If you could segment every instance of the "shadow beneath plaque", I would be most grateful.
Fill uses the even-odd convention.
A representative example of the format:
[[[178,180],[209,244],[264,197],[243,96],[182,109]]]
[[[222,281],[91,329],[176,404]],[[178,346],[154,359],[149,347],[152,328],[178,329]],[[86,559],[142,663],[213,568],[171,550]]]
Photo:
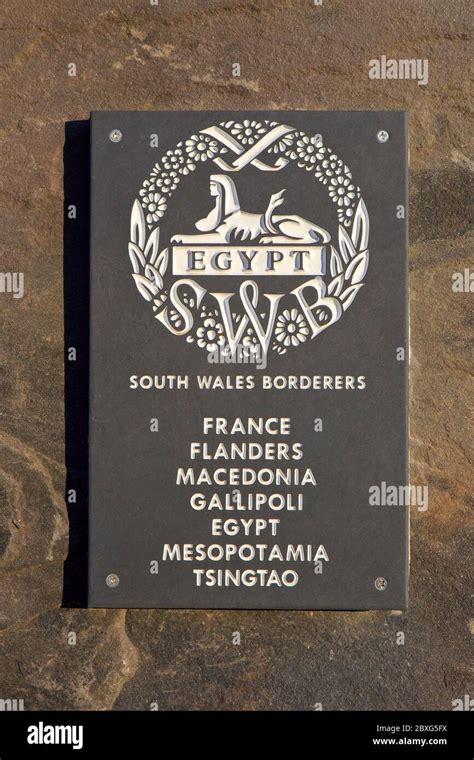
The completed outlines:
[[[88,561],[88,422],[89,400],[88,376],[89,368],[89,267],[90,195],[89,191],[90,147],[89,121],[73,121],[65,124],[65,140],[63,156],[64,172],[64,210],[63,233],[64,257],[63,279],[64,311],[65,432],[66,500],[69,522],[69,550],[64,566],[64,575],[62,607],[87,607]],[[70,354],[75,348],[75,358]]]

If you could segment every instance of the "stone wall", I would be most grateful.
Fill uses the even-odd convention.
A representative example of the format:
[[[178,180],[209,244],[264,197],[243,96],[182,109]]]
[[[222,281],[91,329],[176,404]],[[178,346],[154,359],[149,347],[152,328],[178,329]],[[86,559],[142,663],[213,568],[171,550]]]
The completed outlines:
[[[44,0],[40,4],[3,0],[1,30],[2,229],[0,271],[25,273],[25,297],[0,294],[2,321],[0,351],[0,698],[24,699],[26,709],[148,709],[153,702],[161,709],[312,709],[319,702],[325,710],[452,709],[452,701],[469,691],[466,662],[469,642],[468,529],[472,459],[468,430],[472,294],[452,290],[452,275],[470,266],[469,210],[473,163],[468,159],[469,124],[468,55],[469,3],[463,0],[323,0],[320,6],[309,0],[159,0],[156,6],[145,0]],[[104,611],[63,608],[63,563],[68,550],[69,519],[65,505],[63,233],[63,153],[66,122],[87,119],[91,110],[262,109],[407,109],[410,119],[411,482],[430,486],[427,512],[412,511],[411,600],[407,613],[362,612]],[[429,81],[369,79],[369,60],[382,57],[428,59]],[[83,519],[85,496],[78,473],[68,473],[78,492],[75,523]],[[241,646],[232,645],[232,632],[241,632]],[[241,77],[232,77],[232,63],[241,65]],[[76,63],[76,77],[68,76],[69,63]],[[397,632],[405,632],[405,645],[397,644]]]

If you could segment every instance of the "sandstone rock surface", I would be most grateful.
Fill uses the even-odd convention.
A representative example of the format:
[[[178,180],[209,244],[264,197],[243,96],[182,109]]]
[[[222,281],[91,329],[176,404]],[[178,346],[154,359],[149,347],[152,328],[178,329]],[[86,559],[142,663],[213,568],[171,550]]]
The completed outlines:
[[[428,0],[323,0],[322,6],[303,0],[162,0],[154,7],[146,0],[52,0],[26,4],[4,0],[1,11],[1,137],[3,146],[0,271],[25,272],[25,297],[19,300],[0,293],[2,320],[0,352],[0,698],[24,698],[26,709],[147,709],[154,702],[162,709],[311,709],[318,702],[326,709],[451,709],[451,702],[469,691],[466,661],[469,642],[468,539],[472,462],[468,423],[472,378],[468,351],[472,346],[472,294],[452,292],[451,274],[472,265],[472,241],[469,236],[472,163],[469,157],[468,43],[470,11],[468,2]],[[68,550],[68,516],[65,508],[63,234],[63,151],[65,122],[86,119],[92,109],[403,109],[410,113],[410,167],[411,437],[411,482],[430,486],[429,510],[412,512],[411,608],[402,614],[389,613],[146,611],[104,611],[63,608],[63,563]],[[381,56],[429,59],[429,84],[368,79],[369,60]],[[78,490],[77,512],[84,508],[79,473],[69,473]],[[231,76],[234,62],[241,63],[241,78]],[[77,77],[67,76],[70,62],[77,65]],[[241,646],[231,644],[234,631],[241,633]],[[405,645],[396,645],[398,631],[405,632]]]

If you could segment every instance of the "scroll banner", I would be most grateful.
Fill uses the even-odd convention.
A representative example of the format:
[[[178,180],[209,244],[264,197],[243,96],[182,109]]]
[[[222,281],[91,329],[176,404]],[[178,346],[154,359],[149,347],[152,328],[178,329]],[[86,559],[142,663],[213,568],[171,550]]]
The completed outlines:
[[[277,275],[292,276],[323,276],[326,272],[326,252],[324,246],[279,245],[278,248],[265,246],[246,247],[238,246],[207,245],[195,246],[184,245],[172,247],[173,274],[196,277],[201,276],[229,275],[234,276],[273,276]]]

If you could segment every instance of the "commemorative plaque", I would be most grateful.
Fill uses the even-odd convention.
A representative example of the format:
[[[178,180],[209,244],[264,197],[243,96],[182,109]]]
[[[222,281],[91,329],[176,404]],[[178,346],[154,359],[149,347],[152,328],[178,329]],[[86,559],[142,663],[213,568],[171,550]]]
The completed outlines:
[[[89,605],[95,607],[291,609],[366,609],[407,607],[408,517],[402,496],[407,484],[407,153],[406,114],[399,112],[285,112],[101,112],[91,115],[91,228],[89,498]]]

